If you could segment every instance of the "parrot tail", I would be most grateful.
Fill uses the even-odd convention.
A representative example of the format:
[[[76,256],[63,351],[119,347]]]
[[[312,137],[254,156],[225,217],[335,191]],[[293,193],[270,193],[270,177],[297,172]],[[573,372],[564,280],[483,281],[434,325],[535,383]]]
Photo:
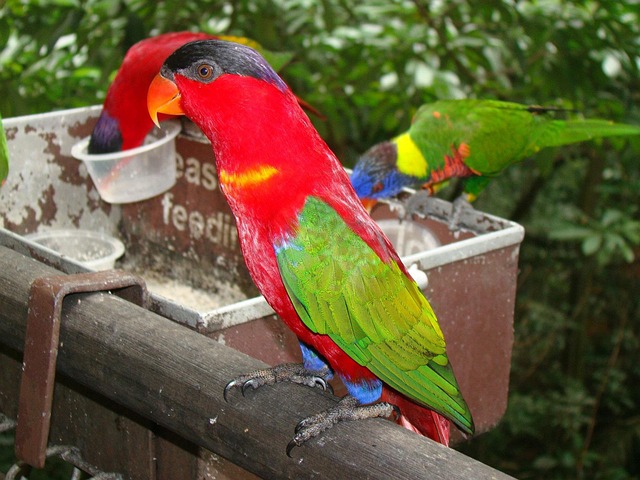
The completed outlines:
[[[548,144],[543,146],[559,146],[586,141],[598,138],[603,138],[617,136],[627,136],[640,135],[640,126],[634,125],[615,123],[607,120],[593,119],[586,119],[584,120],[574,120],[558,121],[555,123],[561,127],[556,129],[557,134],[546,136],[547,142],[541,141]]]
[[[450,432],[450,423],[448,419],[433,411],[419,405],[408,399],[402,395],[384,386],[381,398],[381,400],[392,404],[399,408],[401,414],[397,421],[398,424],[414,432],[427,437],[446,446],[449,446]]]

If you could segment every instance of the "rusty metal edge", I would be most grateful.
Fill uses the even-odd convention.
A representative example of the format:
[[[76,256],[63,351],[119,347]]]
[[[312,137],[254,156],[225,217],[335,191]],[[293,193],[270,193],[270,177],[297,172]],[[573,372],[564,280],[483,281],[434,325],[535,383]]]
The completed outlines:
[[[149,309],[160,315],[197,330],[209,333],[262,318],[275,313],[261,296],[255,297],[209,311],[201,312],[151,292]],[[465,260],[495,250],[518,245],[524,237],[524,228],[513,222],[507,222],[508,228],[487,233],[428,251],[401,258],[407,266],[418,264],[421,269],[428,270],[451,262]],[[91,271],[77,261],[61,256],[54,251],[0,227],[0,244],[25,255],[40,261],[69,274]],[[484,214],[497,222],[505,222],[504,220]]]
[[[101,111],[102,107],[101,105],[93,105],[95,106],[80,107],[63,110],[57,110],[49,112],[4,118],[3,121],[3,126],[7,128],[19,126],[27,123],[36,127],[40,121],[46,121],[52,119],[59,119],[61,115],[73,115],[83,113],[91,114],[95,113],[96,115]]]
[[[46,264],[65,273],[70,274],[89,272],[93,271],[76,260],[61,255],[54,251],[6,229],[0,227],[0,244],[17,252]],[[180,304],[149,291],[149,310],[179,323],[195,329],[202,324],[202,313]]]
[[[402,258],[403,262],[408,266],[414,263],[418,263],[421,268],[426,270],[438,267],[448,263],[466,260],[476,256],[481,255],[497,250],[510,247],[519,246],[524,237],[524,228],[518,224],[511,222],[511,225],[507,228],[439,247],[436,249],[408,256]]]

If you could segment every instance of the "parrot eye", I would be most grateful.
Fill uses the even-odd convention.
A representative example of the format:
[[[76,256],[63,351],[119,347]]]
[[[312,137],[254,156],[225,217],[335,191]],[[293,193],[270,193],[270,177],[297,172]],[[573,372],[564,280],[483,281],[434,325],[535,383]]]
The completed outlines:
[[[204,80],[208,80],[213,76],[214,70],[212,66],[208,64],[202,64],[198,66],[196,70],[198,75],[200,79]]]
[[[372,186],[372,193],[377,193],[383,190],[384,189],[384,185],[382,182],[378,182]]]

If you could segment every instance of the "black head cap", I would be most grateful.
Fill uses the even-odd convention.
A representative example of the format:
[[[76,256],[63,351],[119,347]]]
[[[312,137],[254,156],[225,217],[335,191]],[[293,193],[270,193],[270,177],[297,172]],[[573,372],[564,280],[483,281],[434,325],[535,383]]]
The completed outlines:
[[[232,74],[244,76],[250,76],[273,84],[283,91],[287,89],[286,85],[263,57],[255,50],[247,46],[233,42],[218,40],[202,40],[188,43],[179,48],[167,58],[160,72],[165,78],[173,79],[173,74],[177,73],[204,83],[210,83],[222,74]]]

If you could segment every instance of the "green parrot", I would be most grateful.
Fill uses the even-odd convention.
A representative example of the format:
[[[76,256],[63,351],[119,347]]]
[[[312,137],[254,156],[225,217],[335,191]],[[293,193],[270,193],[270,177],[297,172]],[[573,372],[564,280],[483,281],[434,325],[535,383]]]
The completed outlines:
[[[368,207],[378,199],[394,197],[405,187],[420,187],[432,194],[451,178],[464,178],[464,191],[467,201],[473,201],[492,179],[510,165],[519,162],[545,148],[561,146],[605,137],[639,135],[640,126],[620,124],[600,119],[556,119],[552,114],[560,109],[525,105],[493,100],[464,99],[460,100],[443,100],[423,105],[414,116],[409,130],[388,141],[377,144],[362,155],[355,165],[351,180],[357,194]]]

